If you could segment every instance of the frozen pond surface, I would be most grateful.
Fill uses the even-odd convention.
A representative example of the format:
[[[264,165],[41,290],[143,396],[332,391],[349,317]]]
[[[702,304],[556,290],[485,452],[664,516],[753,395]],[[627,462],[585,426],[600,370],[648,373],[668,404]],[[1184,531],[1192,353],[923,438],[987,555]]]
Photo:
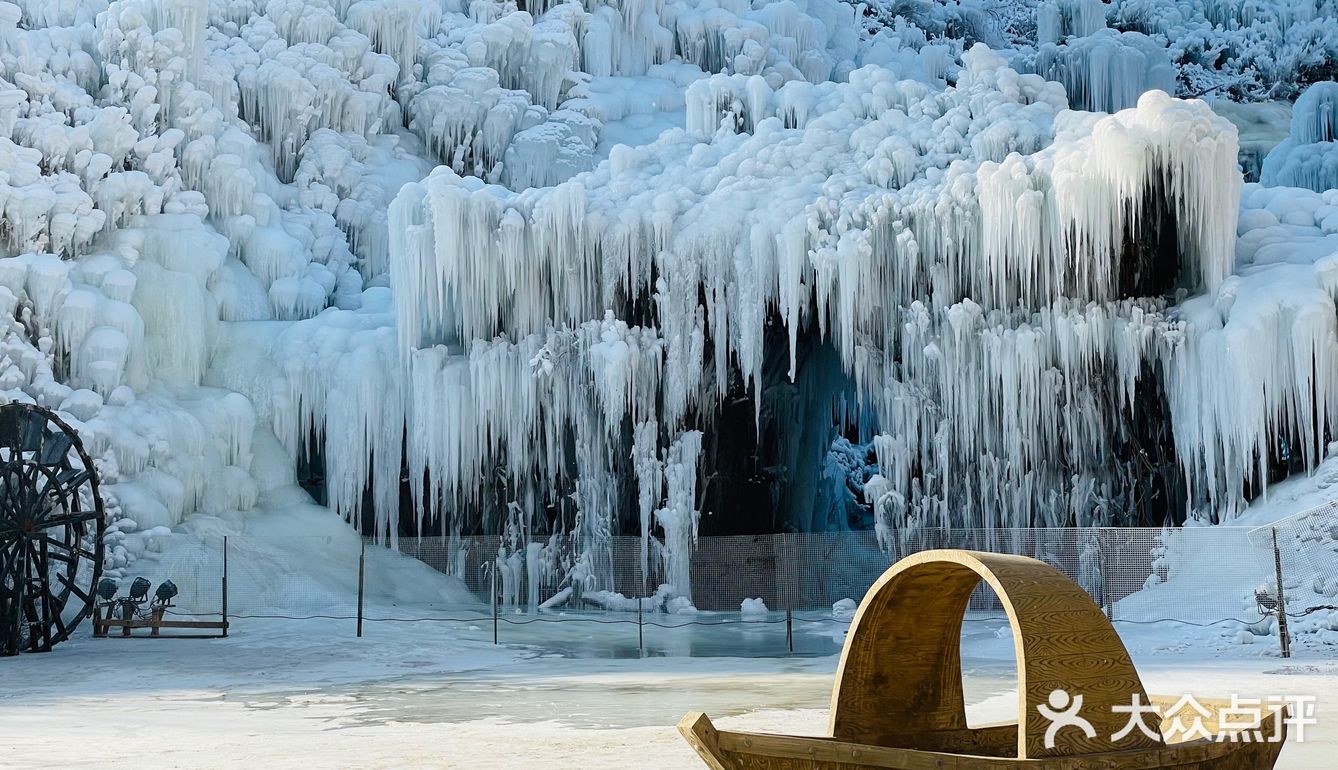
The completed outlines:
[[[499,628],[515,642],[553,640],[543,648],[491,645],[491,624],[374,623],[356,640],[350,621],[240,621],[230,639],[213,641],[93,640],[82,634],[50,654],[0,660],[0,755],[8,768],[234,767],[297,768],[671,768],[685,770],[703,767],[672,728],[686,710],[706,710],[723,727],[796,733],[823,733],[836,657],[813,652],[838,649],[840,623],[812,624],[796,635],[795,647],[811,654],[782,657],[755,657],[785,649],[784,623],[644,630],[651,657],[636,659],[636,625],[534,624]],[[1256,695],[1306,693],[1319,695],[1319,725],[1310,728],[1305,743],[1287,747],[1283,768],[1325,768],[1337,747],[1325,698],[1338,690],[1338,662],[1320,658],[1280,661],[1253,649],[1254,656],[1212,660],[1195,651],[1193,641],[1159,626],[1128,638],[1150,692]],[[996,621],[966,623],[963,644],[968,713],[973,722],[1010,718],[1016,713],[1011,642]],[[733,649],[734,656],[705,658],[705,654]],[[579,649],[583,657],[557,653]]]

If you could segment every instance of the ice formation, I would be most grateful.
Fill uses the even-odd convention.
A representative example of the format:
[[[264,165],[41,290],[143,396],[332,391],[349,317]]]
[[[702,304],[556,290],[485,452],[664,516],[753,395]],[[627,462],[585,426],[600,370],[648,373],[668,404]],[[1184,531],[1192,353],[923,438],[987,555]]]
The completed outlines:
[[[233,520],[294,483],[293,465],[321,466],[323,503],[365,532],[386,540],[420,530],[497,535],[496,575],[508,602],[538,607],[546,590],[572,601],[612,602],[608,537],[639,533],[643,585],[664,612],[690,607],[690,550],[700,528],[728,516],[736,479],[753,483],[780,530],[876,526],[886,539],[927,526],[1120,523],[1154,517],[1228,519],[1280,468],[1313,467],[1335,426],[1335,375],[1335,87],[1319,82],[1297,101],[1290,137],[1261,163],[1264,186],[1241,186],[1235,131],[1202,104],[1159,92],[1283,98],[1325,76],[1321,63],[1338,38],[1331,0],[1286,3],[1048,0],[989,11],[980,2],[879,4],[860,25],[855,6],[833,0],[669,0],[653,3],[366,0],[98,0],[84,2],[0,2],[0,391],[57,408],[81,431],[103,470],[114,522],[108,566],[121,571],[202,514]]]
[[[1338,82],[1320,82],[1309,87],[1297,100],[1293,109],[1289,136],[1275,147],[1263,160],[1260,182],[1270,186],[1299,187],[1320,191],[1338,188]]]
[[[1150,93],[1133,109],[1109,116],[1063,112],[1064,92],[1035,75],[1020,75],[979,47],[966,55],[955,87],[939,90],[879,68],[856,69],[846,84],[791,81],[775,89],[759,78],[720,74],[689,86],[686,130],[639,149],[616,149],[606,165],[555,188],[517,193],[439,168],[423,184],[406,186],[393,206],[392,272],[399,332],[413,376],[409,408],[469,414],[471,442],[451,429],[449,454],[409,446],[409,468],[448,501],[477,505],[475,479],[490,457],[501,457],[514,484],[566,475],[564,443],[576,439],[577,484],[601,487],[590,502],[614,518],[622,491],[605,489],[630,434],[642,527],[690,493],[692,473],[673,481],[682,439],[706,428],[738,377],[762,414],[768,325],[783,327],[791,377],[797,373],[801,337],[824,336],[839,350],[839,362],[877,415],[880,517],[892,532],[923,524],[989,526],[1122,522],[1132,484],[1108,468],[1131,439],[1120,415],[1133,409],[1140,381],[1182,365],[1183,329],[1152,296],[1183,289],[1216,291],[1230,272],[1240,187],[1234,131],[1204,106]],[[1228,497],[1213,442],[1196,436],[1177,442],[1187,476],[1204,501]],[[808,526],[803,501],[790,500],[790,526]],[[682,517],[656,521],[668,547]],[[802,422],[831,418],[814,409]]]
[[[1120,30],[1140,32],[1165,41],[1171,62],[1175,62],[1183,94],[1192,97],[1216,92],[1245,100],[1292,99],[1309,83],[1333,78],[1332,64],[1338,54],[1338,5],[1332,0],[1297,0],[1293,2],[1256,2],[1252,0],[1116,0],[1108,7],[1109,25]]]
[[[1113,112],[1134,105],[1142,93],[1155,89],[1174,93],[1176,86],[1175,72],[1165,49],[1150,38],[1138,32],[1120,32],[1102,27],[1086,35],[1070,37],[1059,42],[1042,44],[1037,52],[1035,66],[1037,71],[1048,78],[1064,83],[1072,106],[1077,109]]]

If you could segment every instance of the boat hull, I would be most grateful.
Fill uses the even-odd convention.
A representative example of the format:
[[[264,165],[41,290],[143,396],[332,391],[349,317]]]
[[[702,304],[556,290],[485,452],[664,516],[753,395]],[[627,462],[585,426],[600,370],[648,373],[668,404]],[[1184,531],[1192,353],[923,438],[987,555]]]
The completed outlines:
[[[690,713],[679,725],[680,732],[713,770],[854,770],[861,767],[903,770],[1266,770],[1274,767],[1286,736],[1285,708],[1262,707],[1262,702],[1149,697],[1118,633],[1088,594],[1054,566],[1023,556],[954,550],[920,551],[895,563],[871,586],[855,614],[845,640],[833,690],[828,737],[806,737],[718,731],[704,714]],[[960,653],[961,628],[972,594],[984,583],[1002,603],[1012,632],[1018,677],[1018,723],[971,727],[967,721]],[[1130,724],[1155,712],[1161,724]]]
[[[1285,724],[1273,712],[1248,733],[1271,737],[1272,741],[1216,740],[1204,739],[1163,745],[1157,748],[1031,759],[865,745],[840,741],[831,738],[778,735],[717,730],[707,716],[696,711],[685,716],[677,729],[712,770],[989,770],[1269,770],[1274,767],[1285,738]]]

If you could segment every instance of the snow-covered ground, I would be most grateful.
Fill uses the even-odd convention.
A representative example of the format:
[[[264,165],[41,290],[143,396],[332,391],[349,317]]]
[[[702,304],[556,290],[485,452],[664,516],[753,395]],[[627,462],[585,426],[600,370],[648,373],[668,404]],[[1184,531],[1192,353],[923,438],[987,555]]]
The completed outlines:
[[[6,662],[0,700],[0,763],[8,770],[47,768],[209,767],[214,768],[701,768],[701,764],[673,728],[685,711],[705,710],[723,727],[795,733],[823,733],[835,659],[832,655],[785,657],[561,657],[534,647],[493,647],[483,631],[448,631],[430,624],[375,624],[358,640],[347,622],[238,621],[229,639],[205,641],[95,640],[82,635],[47,655],[30,655]],[[1317,696],[1316,724],[1305,727],[1304,741],[1288,744],[1279,767],[1300,770],[1326,767],[1338,746],[1338,716],[1330,699],[1338,690],[1338,663],[1309,653],[1286,662],[1255,647],[1208,658],[1184,627],[1160,625],[1123,631],[1149,692],[1209,696]],[[1016,715],[1011,642],[998,621],[967,622],[963,646],[968,715],[973,723]],[[708,639],[702,649],[775,650],[776,637],[700,628],[687,632]],[[799,649],[836,651],[834,640],[800,634]],[[594,626],[586,649],[597,655],[610,631]]]

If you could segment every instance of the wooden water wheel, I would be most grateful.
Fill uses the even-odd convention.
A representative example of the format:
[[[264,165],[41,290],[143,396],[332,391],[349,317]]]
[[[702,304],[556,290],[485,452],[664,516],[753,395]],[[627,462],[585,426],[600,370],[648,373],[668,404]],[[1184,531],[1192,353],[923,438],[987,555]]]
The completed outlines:
[[[46,651],[65,639],[94,608],[93,590],[101,573],[106,522],[96,471],[74,430],[51,410],[28,404],[12,403],[0,407],[0,655],[14,655],[24,651]]]

